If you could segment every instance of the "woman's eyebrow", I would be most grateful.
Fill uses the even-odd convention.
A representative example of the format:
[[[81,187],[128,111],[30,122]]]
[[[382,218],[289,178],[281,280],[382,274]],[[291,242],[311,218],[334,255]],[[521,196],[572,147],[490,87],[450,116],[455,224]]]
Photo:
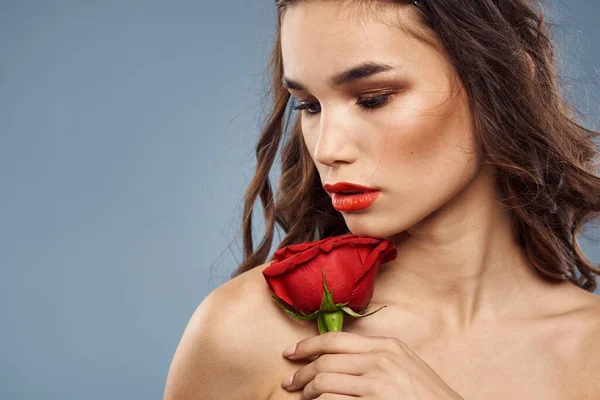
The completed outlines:
[[[393,69],[392,66],[385,64],[373,62],[365,62],[341,72],[335,74],[328,78],[328,83],[330,87],[340,86],[358,80],[362,79]],[[302,91],[306,91],[303,85],[292,79],[284,76],[282,80],[283,86],[288,89]]]

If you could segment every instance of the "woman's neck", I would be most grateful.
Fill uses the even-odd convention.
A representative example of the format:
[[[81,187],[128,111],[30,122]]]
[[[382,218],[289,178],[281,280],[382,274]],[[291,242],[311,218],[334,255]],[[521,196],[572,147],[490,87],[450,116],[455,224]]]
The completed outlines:
[[[528,305],[533,305],[536,295],[554,284],[545,280],[531,265],[524,249],[518,242],[512,212],[502,207],[499,201],[500,195],[491,170],[482,168],[478,174],[466,188],[448,203],[417,225],[389,239],[396,244],[398,255],[396,259],[381,266],[378,275],[372,303],[392,304],[412,308],[420,313],[441,320],[446,329],[454,331],[467,329],[476,323],[511,316],[523,315],[529,312]]]

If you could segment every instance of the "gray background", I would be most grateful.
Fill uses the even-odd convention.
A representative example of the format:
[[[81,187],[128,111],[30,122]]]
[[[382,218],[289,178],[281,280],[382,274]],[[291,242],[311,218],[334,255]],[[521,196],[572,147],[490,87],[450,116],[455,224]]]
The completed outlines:
[[[44,1],[0,1],[0,399],[161,399],[170,361],[187,321],[204,296],[226,280],[241,258],[240,216],[243,191],[255,165],[253,150],[266,109],[264,102],[265,65],[274,32],[273,1],[244,0],[210,1],[106,0],[102,2],[54,0]],[[591,119],[586,125],[598,124],[597,69],[600,64],[600,29],[596,21],[600,6],[595,0],[568,0],[568,6],[558,4],[548,17],[561,25],[562,74],[571,98]],[[600,262],[599,245],[584,241],[589,256]]]

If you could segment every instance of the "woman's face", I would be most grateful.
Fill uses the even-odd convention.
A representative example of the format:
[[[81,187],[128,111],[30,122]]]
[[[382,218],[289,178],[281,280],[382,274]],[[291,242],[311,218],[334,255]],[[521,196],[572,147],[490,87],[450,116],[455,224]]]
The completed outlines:
[[[371,206],[360,211],[342,212],[350,231],[355,234],[377,237],[391,237],[430,217],[456,197],[474,177],[478,168],[474,134],[468,105],[463,95],[451,96],[452,81],[462,88],[446,58],[430,45],[411,36],[392,22],[386,23],[365,17],[365,12],[350,12],[350,3],[342,5],[324,1],[304,1],[288,8],[282,21],[281,38],[285,83],[297,104],[307,108],[301,111],[301,123],[304,140],[324,184],[349,182],[378,189],[381,194]],[[346,75],[346,82],[332,82],[332,77],[364,63],[388,66],[368,68],[371,76],[355,79],[357,74]],[[406,6],[392,6],[381,13],[407,13]]]

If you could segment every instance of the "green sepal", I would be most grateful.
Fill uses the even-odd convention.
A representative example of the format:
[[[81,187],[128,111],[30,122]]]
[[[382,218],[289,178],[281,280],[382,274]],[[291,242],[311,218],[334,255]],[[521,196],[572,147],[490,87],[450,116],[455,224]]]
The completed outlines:
[[[301,311],[302,316],[288,309],[277,296],[273,295],[270,297],[275,301],[277,305],[287,313],[292,316],[298,319],[305,320],[312,320],[318,317],[318,315],[321,311],[320,310],[316,310],[316,311],[309,315]]]
[[[323,268],[322,270],[324,293],[320,309],[320,311],[327,312],[334,312],[338,311],[338,308],[334,302],[332,297],[333,293],[329,291],[326,279],[326,274]]]
[[[345,312],[345,313],[355,318],[362,318],[373,314],[379,311],[383,308],[387,307],[387,305],[385,305],[370,313],[366,314],[361,314],[357,313],[351,309],[352,308],[345,306],[340,308]],[[364,311],[368,311],[368,309]]]

